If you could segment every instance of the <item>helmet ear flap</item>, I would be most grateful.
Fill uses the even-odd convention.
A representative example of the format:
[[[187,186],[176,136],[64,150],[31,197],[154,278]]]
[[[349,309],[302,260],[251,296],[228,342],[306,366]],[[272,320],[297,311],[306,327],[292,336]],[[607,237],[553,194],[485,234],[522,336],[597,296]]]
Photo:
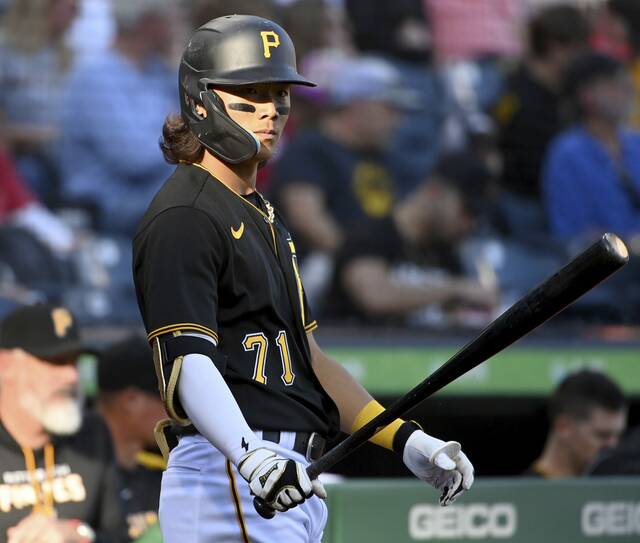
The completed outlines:
[[[260,148],[260,143],[256,135],[246,130],[230,118],[220,96],[213,90],[207,90],[200,93],[202,103],[208,115],[197,123],[196,135],[203,145],[216,156],[226,162],[236,164],[246,161],[256,156]]]

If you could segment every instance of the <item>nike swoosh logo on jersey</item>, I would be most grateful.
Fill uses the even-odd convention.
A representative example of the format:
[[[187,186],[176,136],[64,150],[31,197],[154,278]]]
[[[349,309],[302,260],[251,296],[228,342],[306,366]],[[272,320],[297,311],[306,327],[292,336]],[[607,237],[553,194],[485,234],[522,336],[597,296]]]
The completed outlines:
[[[231,228],[231,232],[233,237],[237,240],[241,239],[242,236],[244,232],[244,224],[242,221],[240,225],[236,230],[232,226]]]

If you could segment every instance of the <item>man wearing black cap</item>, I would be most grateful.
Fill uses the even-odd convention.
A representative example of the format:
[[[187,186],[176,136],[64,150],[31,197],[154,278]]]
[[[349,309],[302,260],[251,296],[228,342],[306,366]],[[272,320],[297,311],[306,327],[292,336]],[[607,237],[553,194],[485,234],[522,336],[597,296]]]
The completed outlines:
[[[73,543],[96,541],[120,541],[123,534],[123,520],[117,494],[117,478],[108,431],[96,417],[83,417],[76,362],[83,350],[74,318],[66,308],[47,305],[37,305],[17,309],[6,317],[0,330],[0,539],[13,543],[35,543],[39,541]]]
[[[153,429],[156,423],[166,416],[158,390],[153,367],[152,352],[145,338],[134,335],[109,347],[99,356],[98,373],[98,407],[106,422],[113,439],[117,462],[120,469],[123,490],[120,494],[124,501],[129,537],[135,539],[158,522],[158,507],[162,474],[165,464],[161,454],[154,452],[156,446]]]

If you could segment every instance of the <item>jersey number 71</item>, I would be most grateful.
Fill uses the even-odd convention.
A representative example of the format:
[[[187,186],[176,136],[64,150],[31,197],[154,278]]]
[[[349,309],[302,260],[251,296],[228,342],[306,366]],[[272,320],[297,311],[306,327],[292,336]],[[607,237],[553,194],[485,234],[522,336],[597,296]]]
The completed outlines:
[[[253,375],[253,379],[263,384],[267,385],[266,367],[265,369],[269,341],[265,334],[261,332],[246,335],[243,341],[243,346],[245,351],[256,351],[256,357]],[[277,336],[276,341],[280,354],[283,371],[281,378],[284,384],[288,386],[292,385],[295,379],[295,375],[292,369],[292,364],[286,335],[286,331],[280,331]]]

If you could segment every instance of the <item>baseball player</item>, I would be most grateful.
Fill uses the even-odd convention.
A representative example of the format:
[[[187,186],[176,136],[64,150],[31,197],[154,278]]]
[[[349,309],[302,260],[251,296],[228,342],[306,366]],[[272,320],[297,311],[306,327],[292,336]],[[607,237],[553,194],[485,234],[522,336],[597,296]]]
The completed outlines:
[[[289,114],[291,85],[314,85],[297,73],[294,47],[287,33],[272,21],[252,16],[236,15],[214,19],[194,32],[182,57],[179,74],[181,115],[166,118],[161,146],[167,160],[179,165],[149,206],[134,239],[134,275],[139,305],[152,347],[161,396],[177,432],[160,426],[162,447],[170,452],[160,494],[160,524],[166,542],[320,542],[326,519],[325,490],[318,480],[309,480],[304,467],[323,453],[326,441],[338,431],[353,432],[384,410],[343,368],[321,351],[312,334],[317,325],[311,314],[297,268],[295,245],[278,213],[254,187],[258,166],[272,156]],[[443,506],[473,483],[473,467],[456,442],[446,443],[423,432],[415,423],[397,420],[374,436],[372,442],[400,453],[410,471],[440,491]],[[263,499],[280,512],[272,521],[259,517],[252,506],[252,494]]]

